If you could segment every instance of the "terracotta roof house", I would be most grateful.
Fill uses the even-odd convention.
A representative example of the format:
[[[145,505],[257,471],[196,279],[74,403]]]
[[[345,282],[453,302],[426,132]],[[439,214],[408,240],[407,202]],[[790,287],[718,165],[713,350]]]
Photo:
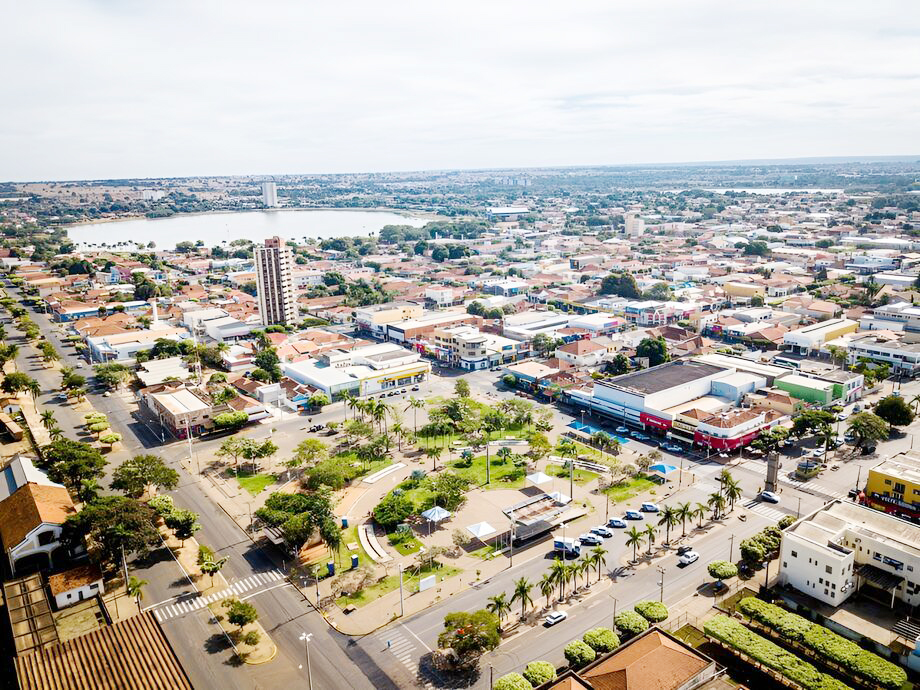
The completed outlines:
[[[83,564],[62,572],[48,576],[48,587],[58,609],[60,609],[93,597],[104,592],[104,584],[102,572],[96,564]]]
[[[539,686],[539,690],[689,690],[703,686],[717,674],[716,662],[657,627],[653,627],[607,654],[599,658],[580,671],[567,671],[555,680]]]
[[[46,485],[30,482],[23,485],[0,503],[0,534],[12,573],[53,567],[55,554],[62,546],[60,540],[61,528],[68,516],[77,513],[67,489],[59,485]]]
[[[582,339],[564,345],[556,349],[555,355],[558,359],[570,362],[576,366],[597,366],[607,357],[607,348],[588,339]]]

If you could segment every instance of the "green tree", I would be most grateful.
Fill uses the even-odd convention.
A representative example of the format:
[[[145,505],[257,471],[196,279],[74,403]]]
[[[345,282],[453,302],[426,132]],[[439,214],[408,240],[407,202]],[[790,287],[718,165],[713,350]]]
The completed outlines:
[[[63,484],[72,492],[77,493],[84,481],[101,477],[107,464],[105,459],[98,450],[86,443],[63,438],[51,442],[42,448],[36,464],[45,471],[51,480]]]
[[[735,564],[722,560],[717,560],[708,564],[707,569],[710,576],[715,579],[721,584],[723,580],[732,578],[737,576],[738,572],[738,568]]]
[[[635,526],[631,526],[625,533],[627,537],[626,546],[633,548],[633,557],[632,562],[636,562],[637,558],[637,550],[642,544],[644,540],[643,532],[639,531]]]
[[[214,426],[219,429],[238,429],[245,425],[249,420],[249,416],[245,411],[234,411],[221,413],[213,417]]]
[[[884,398],[878,402],[874,409],[874,414],[892,426],[907,426],[913,421],[915,414],[903,397],[899,396],[891,395]]]
[[[616,629],[624,636],[630,638],[643,632],[649,627],[648,621],[635,611],[629,610],[622,611],[616,615],[614,621]]]
[[[101,561],[117,567],[120,562],[122,549],[127,553],[146,554],[150,547],[160,542],[159,534],[154,528],[152,522],[154,514],[152,509],[135,499],[118,496],[103,496],[85,505],[78,513],[68,516],[62,528],[62,541],[70,547],[82,546],[85,540],[97,548],[91,550]]]
[[[138,606],[140,606],[140,601],[144,598],[143,587],[150,583],[146,580],[140,579],[134,576],[130,576],[126,588],[128,595],[135,599]]]
[[[469,398],[471,393],[470,384],[463,378],[458,378],[455,382],[454,387],[454,391],[457,396],[463,398]]]
[[[522,674],[523,676],[534,688],[556,679],[556,671],[555,667],[552,663],[544,661],[534,661],[527,664]]]
[[[497,647],[500,641],[499,622],[497,617],[486,609],[473,612],[454,612],[446,615],[444,621],[444,630],[438,636],[438,647],[442,649],[450,648],[459,656],[463,665],[468,665],[475,662],[481,654]]]
[[[876,442],[884,440],[888,438],[890,430],[887,422],[880,417],[870,412],[860,412],[850,418],[848,426],[848,431],[853,437],[857,447],[862,449],[870,447]]]
[[[378,503],[373,512],[375,520],[385,529],[389,529],[402,522],[412,514],[413,508],[412,502],[404,495],[391,492]]]
[[[503,592],[488,598],[487,610],[494,614],[498,617],[500,626],[504,617],[509,611],[511,607],[511,603],[507,599],[507,595]]]
[[[14,395],[20,392],[27,392],[34,400],[41,392],[41,388],[37,381],[22,372],[12,372],[7,374],[0,385],[0,390],[9,394]]]
[[[583,641],[597,653],[602,654],[612,651],[619,646],[619,639],[611,629],[604,627],[599,627],[587,631],[583,637]]]
[[[154,455],[146,454],[136,456],[123,462],[115,469],[110,487],[114,490],[119,490],[132,497],[140,497],[145,491],[150,490],[152,494],[157,488],[168,490],[174,489],[178,484],[179,476],[177,471],[167,466],[162,458]]]
[[[821,436],[827,427],[832,427],[835,421],[835,416],[831,413],[824,410],[805,410],[793,419],[792,434],[798,437],[801,437],[809,433]]]
[[[616,375],[624,374],[629,372],[630,366],[629,360],[623,353],[618,353],[613,359],[608,366],[612,373]]]
[[[494,682],[493,690],[531,690],[532,687],[529,681],[521,674],[514,672],[500,677]]]
[[[636,349],[636,357],[649,358],[649,366],[655,366],[669,361],[669,356],[666,343],[663,337],[656,338],[644,338],[639,344]]]
[[[530,594],[534,586],[530,581],[523,577],[514,582],[514,590],[511,599],[511,603],[520,602],[521,606],[521,619],[524,618],[527,608],[533,604],[533,600]]]
[[[603,278],[599,292],[604,295],[608,294],[612,294],[631,299],[637,299],[642,296],[634,276],[628,273],[612,273]]]
[[[174,531],[176,538],[180,539],[184,545],[185,540],[192,537],[196,531],[200,530],[201,526],[198,522],[198,514],[192,511],[180,509],[175,509],[165,516],[164,521],[166,526]]]
[[[564,656],[571,667],[575,669],[582,668],[596,659],[596,652],[582,640],[573,640],[564,647]]]
[[[227,619],[230,624],[237,626],[240,631],[247,625],[255,622],[258,618],[258,613],[255,607],[249,603],[234,599],[227,602],[226,606],[228,615]]]

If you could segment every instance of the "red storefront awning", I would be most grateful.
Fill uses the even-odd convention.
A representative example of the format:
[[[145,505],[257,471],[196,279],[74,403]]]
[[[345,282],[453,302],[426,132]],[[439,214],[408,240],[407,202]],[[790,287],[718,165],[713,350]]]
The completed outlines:
[[[669,430],[671,427],[671,421],[656,417],[643,412],[644,413],[640,413],[640,421],[644,424],[654,427],[661,430]]]
[[[708,446],[712,449],[717,450],[732,450],[750,444],[759,434],[759,429],[739,437],[731,438],[725,438],[715,437],[696,430],[694,437],[695,442]]]

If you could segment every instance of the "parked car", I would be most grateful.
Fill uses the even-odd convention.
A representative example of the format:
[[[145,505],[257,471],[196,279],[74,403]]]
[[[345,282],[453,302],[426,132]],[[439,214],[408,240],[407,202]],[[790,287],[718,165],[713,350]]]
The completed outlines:
[[[627,510],[624,514],[624,520],[643,520],[644,516],[640,512],[632,510]]]
[[[673,453],[679,453],[683,452],[683,448],[680,446],[672,444],[666,444],[662,447],[667,451]]]
[[[625,434],[629,432],[628,428],[624,426],[619,426],[614,430],[619,434]]]
[[[606,538],[613,537],[613,532],[605,526],[601,525],[595,527],[591,529],[591,532],[596,535]]]
[[[853,407],[853,413],[858,413],[862,411],[862,406],[858,404]]]
[[[772,491],[762,491],[760,494],[760,499],[767,502],[777,504],[780,502],[780,496]]]
[[[545,617],[544,624],[547,628],[555,625],[567,619],[567,613],[559,611],[551,613]]]
[[[418,385],[411,387],[412,392],[413,391],[419,391],[420,389]]]
[[[678,559],[679,564],[686,566],[691,564],[697,561],[701,556],[695,551],[691,550],[679,556]]]
[[[862,449],[861,454],[864,455],[868,455],[872,454],[876,452],[876,446],[867,446]]]
[[[595,534],[590,533],[586,533],[579,536],[579,540],[581,544],[588,545],[599,545],[603,543],[603,539]]]
[[[825,453],[825,448],[821,447],[815,449],[810,453],[812,457],[816,457],[817,458],[822,457]]]
[[[849,415],[848,414],[846,411],[840,413],[836,416],[838,421],[843,421],[847,419]]]
[[[679,556],[683,555],[692,551],[692,547],[688,545],[682,545],[684,546],[680,546],[677,550],[677,555]]]
[[[860,492],[860,490],[855,488],[848,490],[848,498],[853,499],[857,498]]]
[[[641,441],[645,441],[649,439],[649,436],[639,431],[635,431],[630,434],[634,439]]]
[[[617,518],[611,518],[608,522],[608,527],[615,528],[625,528],[628,526],[624,520]]]
[[[642,503],[640,509],[642,512],[655,513],[659,512],[659,508],[657,504],[649,502],[645,502],[647,503]]]

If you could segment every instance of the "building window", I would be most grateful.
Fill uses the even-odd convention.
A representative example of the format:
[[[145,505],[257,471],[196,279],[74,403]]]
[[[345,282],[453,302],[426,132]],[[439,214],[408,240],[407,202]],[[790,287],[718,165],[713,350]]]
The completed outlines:
[[[797,558],[797,552],[794,550],[791,551],[791,555],[793,558]]]
[[[824,580],[823,578],[819,578],[819,584],[824,584]]]
[[[832,591],[830,594],[831,599],[832,598],[835,598],[835,592]]]
[[[832,573],[832,569],[830,565],[827,565],[826,568],[826,573],[830,574]]]
[[[51,544],[55,539],[53,530],[47,530],[38,534],[38,543],[43,546],[46,545]]]

